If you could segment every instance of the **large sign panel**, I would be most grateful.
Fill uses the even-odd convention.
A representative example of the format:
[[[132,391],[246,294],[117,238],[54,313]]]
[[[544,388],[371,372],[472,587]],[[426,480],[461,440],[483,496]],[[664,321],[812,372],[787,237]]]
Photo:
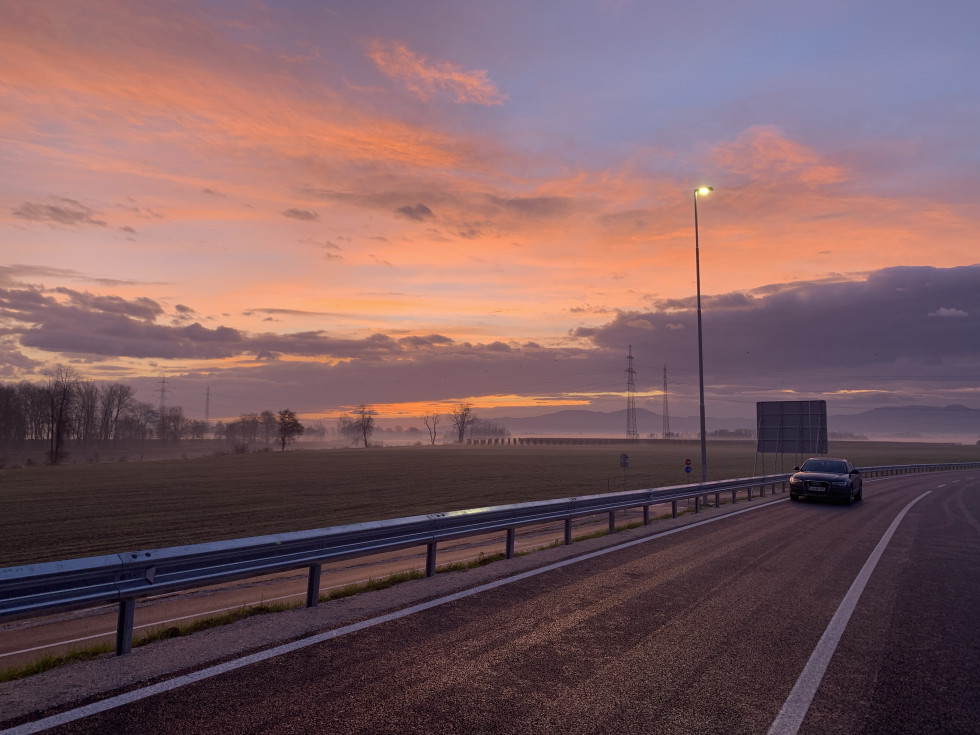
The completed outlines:
[[[826,400],[815,401],[782,401],[757,403],[757,452],[763,453],[824,454],[828,452]]]

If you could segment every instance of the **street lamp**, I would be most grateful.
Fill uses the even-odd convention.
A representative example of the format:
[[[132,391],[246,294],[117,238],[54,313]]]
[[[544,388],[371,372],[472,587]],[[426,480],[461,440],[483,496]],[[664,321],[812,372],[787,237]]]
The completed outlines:
[[[694,213],[696,256],[697,302],[698,345],[699,361],[700,426],[701,468],[702,484],[706,482],[707,476],[705,411],[704,388],[703,357],[702,328],[701,294],[700,275],[698,224],[697,207],[698,195],[708,195],[714,188],[702,186],[694,190]],[[701,499],[697,498],[696,503]]]

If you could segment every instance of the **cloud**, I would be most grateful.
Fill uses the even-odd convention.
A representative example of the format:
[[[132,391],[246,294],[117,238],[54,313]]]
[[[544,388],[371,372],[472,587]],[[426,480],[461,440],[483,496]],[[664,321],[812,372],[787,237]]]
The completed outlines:
[[[811,186],[841,183],[849,178],[849,174],[843,167],[827,162],[815,151],[789,139],[779,129],[768,126],[754,126],[740,133],[733,141],[719,144],[713,150],[712,159],[719,168],[758,181],[763,181],[773,187],[784,186],[790,180]],[[818,215],[821,219],[841,217],[844,213],[837,211]]]
[[[952,318],[961,318],[970,316],[967,312],[954,308],[941,307],[937,310],[928,314],[929,317]]]
[[[490,198],[494,204],[510,212],[526,217],[557,217],[566,215],[573,208],[573,200],[565,197],[547,196],[503,198],[494,196]]]
[[[784,284],[779,288],[758,289],[763,295],[732,293],[705,298],[703,318],[705,365],[715,370],[765,374],[774,370],[835,375],[857,368],[870,370],[904,361],[921,362],[934,358],[980,360],[980,329],[970,315],[980,309],[980,265],[942,269],[927,267],[893,267],[871,273],[864,280],[807,282]],[[696,327],[696,313],[691,302],[663,301],[650,313],[622,312],[604,327],[576,329],[574,336],[587,338],[605,348],[630,343],[654,354],[679,355],[693,350],[689,335]],[[965,307],[956,309],[940,306],[952,300]]]
[[[280,212],[282,215],[291,218],[303,221],[317,221],[320,219],[318,213],[308,210],[292,208]]]
[[[95,211],[75,200],[61,197],[53,197],[50,203],[25,202],[11,212],[14,216],[33,222],[49,222],[69,226],[87,225],[101,227],[107,227],[107,222],[101,219],[97,219]]]
[[[421,221],[434,217],[432,210],[424,204],[419,203],[413,206],[403,206],[396,209],[396,212],[406,218],[415,221]]]
[[[507,98],[488,77],[487,71],[470,71],[446,61],[432,61],[411,51],[403,42],[375,39],[369,44],[368,55],[382,73],[390,78],[405,84],[407,88],[424,100],[428,100],[440,92],[446,92],[461,104],[498,105],[503,103]]]

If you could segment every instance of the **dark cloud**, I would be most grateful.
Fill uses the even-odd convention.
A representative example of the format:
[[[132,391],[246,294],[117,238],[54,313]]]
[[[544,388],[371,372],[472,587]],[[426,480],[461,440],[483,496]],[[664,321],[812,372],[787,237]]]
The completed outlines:
[[[226,198],[226,195],[216,190],[209,188],[203,188],[201,193],[211,196],[222,198]]]
[[[95,283],[101,286],[110,287],[155,284],[161,285],[163,282],[150,282],[102,278],[90,276],[75,270],[19,264],[8,266],[0,266],[0,284],[17,284],[29,279],[45,279]]]
[[[532,197],[510,198],[491,197],[491,201],[499,207],[521,216],[538,217],[551,217],[564,216],[572,210],[574,200],[561,197]]]
[[[284,216],[302,221],[319,221],[319,215],[315,212],[307,210],[291,208],[280,212]]]
[[[273,315],[306,316],[328,316],[333,317],[349,315],[329,312],[321,312],[300,310],[288,309],[266,308],[255,308],[243,313],[245,315],[251,315],[256,312],[264,314]]]
[[[86,310],[124,315],[144,320],[152,320],[163,314],[164,310],[159,303],[144,296],[133,300],[127,300],[117,296],[99,296],[62,287],[52,289],[51,292],[66,295],[70,304]]]
[[[890,268],[872,273],[866,280],[786,284],[763,295],[734,293],[714,296],[704,300],[703,317],[704,368],[715,390],[742,393],[785,390],[929,392],[931,386],[958,384],[969,393],[980,388],[980,265],[951,268],[912,267]],[[692,302],[664,301],[651,312],[620,312],[614,320],[601,327],[575,329],[571,335],[612,351],[632,343],[635,354],[649,356],[651,362],[697,365],[696,313]]]
[[[90,208],[72,199],[57,197],[53,197],[50,203],[25,202],[11,212],[15,216],[33,222],[49,222],[69,226],[88,225],[102,227],[108,226],[106,221],[96,218],[96,212]]]
[[[640,394],[660,389],[664,364],[670,369],[672,410],[688,416],[697,394],[697,321],[693,300],[662,302],[647,312],[619,312],[605,324],[572,329],[563,344],[547,346],[500,341],[481,344],[458,342],[444,335],[375,334],[365,338],[340,338],[319,330],[281,334],[202,326],[200,318],[190,323],[159,324],[167,315],[162,305],[150,299],[125,299],[63,288],[20,287],[0,289],[1,356],[10,355],[6,376],[19,365],[30,370],[20,351],[27,348],[85,360],[137,357],[163,361],[246,357],[263,361],[260,366],[226,368],[209,366],[207,381],[226,380],[227,392],[275,396],[276,402],[315,411],[348,404],[459,399],[502,392],[536,396],[580,395],[605,411],[619,406],[627,346],[632,345]],[[704,363],[710,415],[754,416],[754,401],[801,396],[830,398],[834,411],[916,401],[919,396],[950,395],[950,403],[968,401],[980,391],[980,269],[980,265],[955,268],[892,268],[870,274],[866,279],[796,283],[742,293],[707,295],[704,300]],[[195,311],[182,303],[169,312],[188,322]],[[295,314],[292,310],[266,308],[252,311],[260,315]],[[320,318],[331,314],[299,312]]]
[[[450,345],[454,342],[451,338],[441,335],[434,334],[426,336],[409,336],[398,339],[399,344],[409,347],[416,348],[422,348],[434,346],[441,346]]]
[[[407,206],[398,207],[395,211],[400,215],[408,219],[415,221],[423,221],[427,219],[431,219],[434,215],[430,208],[423,204],[418,203],[413,206]]]

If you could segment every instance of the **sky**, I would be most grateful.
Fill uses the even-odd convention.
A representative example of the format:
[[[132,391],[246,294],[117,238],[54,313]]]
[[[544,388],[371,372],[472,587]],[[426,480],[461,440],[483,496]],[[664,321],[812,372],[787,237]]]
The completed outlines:
[[[827,400],[829,413],[851,413],[888,405],[963,405],[980,409],[980,49],[980,6],[972,0],[669,2],[659,0],[259,2],[0,1],[0,381],[45,381],[57,365],[70,365],[87,380],[128,382],[141,400],[181,405],[190,417],[229,418],[244,412],[290,408],[305,418],[333,417],[362,403],[407,426],[421,413],[467,402],[483,417],[533,415],[566,408],[625,409],[627,354],[633,350],[637,406],[661,412],[665,370],[671,415],[695,415],[698,402],[694,188],[713,186],[697,203],[707,415],[754,417],[756,400]]]

